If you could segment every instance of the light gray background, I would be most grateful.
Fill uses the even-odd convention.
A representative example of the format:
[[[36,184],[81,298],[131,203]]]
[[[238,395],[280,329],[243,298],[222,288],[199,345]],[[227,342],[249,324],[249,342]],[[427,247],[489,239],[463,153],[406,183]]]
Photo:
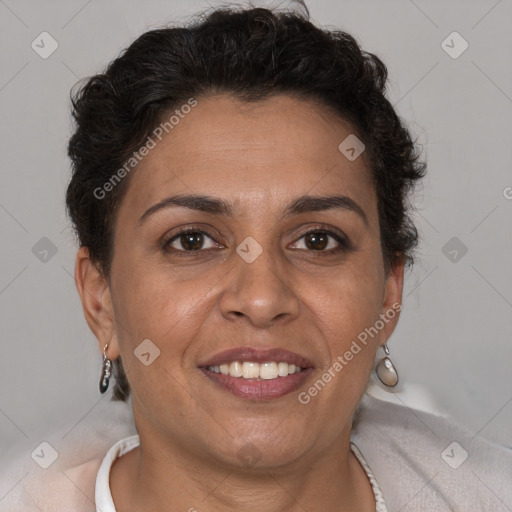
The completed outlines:
[[[391,77],[389,96],[422,144],[430,169],[417,198],[418,212],[416,219],[423,239],[415,268],[407,275],[402,319],[389,345],[405,386],[387,399],[447,415],[488,439],[512,447],[512,274],[510,267],[512,248],[512,155],[510,137],[512,130],[512,4],[511,0],[447,1],[406,0],[364,1],[310,0],[308,4],[314,22],[344,29],[356,37],[365,49],[379,55],[387,65]],[[65,145],[71,132],[68,92],[78,79],[96,73],[145,30],[182,19],[209,4],[195,1],[28,1],[0,0],[1,77],[0,82],[1,156],[0,221],[2,241],[0,276],[0,299],[2,338],[0,365],[0,461],[4,468],[15,454],[28,455],[44,439],[58,446],[61,439],[99,413],[108,414],[110,396],[100,397],[98,387],[101,359],[98,344],[86,325],[72,276],[76,249],[64,211],[64,193],[70,174]],[[60,46],[48,59],[42,59],[30,46],[43,30],[49,32]],[[452,31],[458,31],[470,46],[458,59],[452,59],[440,45]],[[31,250],[42,237],[50,238],[58,252],[44,263]],[[455,236],[469,249],[456,263],[443,254],[444,245]],[[0,486],[0,499],[12,485]],[[270,5],[262,0],[255,5]]]

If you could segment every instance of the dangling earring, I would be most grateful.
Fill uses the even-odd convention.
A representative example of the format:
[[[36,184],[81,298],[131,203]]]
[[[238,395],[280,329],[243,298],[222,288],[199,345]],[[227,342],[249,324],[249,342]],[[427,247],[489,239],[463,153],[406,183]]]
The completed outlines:
[[[109,344],[106,344],[103,350],[103,355],[102,374],[100,379],[99,388],[101,394],[104,394],[107,390],[109,386],[109,380],[111,375],[112,361],[108,358],[106,354],[106,350]]]
[[[381,359],[377,364],[375,369],[377,376],[382,384],[383,384],[387,387],[392,388],[396,386],[399,380],[397,371],[394,365],[389,356],[390,352],[387,346],[387,342],[383,346],[386,356]]]

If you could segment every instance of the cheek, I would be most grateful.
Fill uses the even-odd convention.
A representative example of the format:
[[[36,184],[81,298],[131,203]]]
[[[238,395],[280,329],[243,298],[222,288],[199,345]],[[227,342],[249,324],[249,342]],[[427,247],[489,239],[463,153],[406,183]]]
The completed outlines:
[[[193,341],[195,336],[200,336],[202,326],[207,320],[211,312],[213,297],[222,280],[222,273],[213,271],[199,273],[192,279],[189,274],[185,280],[184,273],[159,266],[128,264],[120,262],[116,269],[115,303],[114,305],[123,362],[126,358],[133,359],[133,352],[143,340],[149,339],[157,346],[166,362],[166,366],[178,366],[182,364],[183,356]]]
[[[163,277],[160,273],[141,269],[139,273],[132,267],[131,271],[123,274],[123,281],[119,280],[116,289],[115,313],[118,326],[117,331],[123,365],[134,397],[142,404],[154,404],[159,402],[159,397],[165,397],[174,410],[180,410],[185,407],[187,395],[182,393],[169,393],[171,389],[183,389],[187,387],[186,376],[181,370],[182,361],[191,339],[196,335],[198,327],[202,321],[201,302],[194,293],[185,293],[193,287],[193,283],[177,283]]]
[[[130,278],[119,289],[119,307],[116,314],[122,326],[126,326],[128,332],[124,333],[132,344],[148,337],[160,346],[167,339],[177,340],[172,331],[180,328],[188,317],[193,314],[194,305],[198,299],[195,293],[184,293],[183,288],[189,289],[194,287],[192,282],[186,284],[165,280],[162,276],[145,272],[143,276]]]
[[[318,325],[322,330],[328,345],[329,357],[324,371],[332,365],[339,357],[343,358],[343,372],[339,372],[359,382],[366,378],[368,369],[372,366],[378,345],[378,335],[368,335],[368,329],[376,324],[382,309],[382,302],[384,290],[384,274],[379,265],[367,261],[362,267],[348,269],[332,279],[322,291],[318,285],[311,297],[315,297],[315,302],[311,306]]]
[[[373,287],[366,287],[361,279],[350,283],[346,281],[326,298],[318,315],[330,329],[327,333],[331,343],[332,349],[345,350],[352,340],[357,339],[358,335],[367,328],[375,323],[379,315],[381,302],[380,295]]]

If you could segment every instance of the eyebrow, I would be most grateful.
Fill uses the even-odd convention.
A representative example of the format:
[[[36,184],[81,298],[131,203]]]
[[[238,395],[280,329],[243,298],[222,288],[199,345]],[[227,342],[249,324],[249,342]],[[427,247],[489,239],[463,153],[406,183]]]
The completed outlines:
[[[179,195],[165,198],[151,207],[143,213],[139,220],[140,225],[156,212],[169,207],[183,207],[194,210],[217,215],[225,215],[230,217],[234,217],[234,211],[231,204],[219,198],[214,198],[209,196],[192,194],[190,195]],[[316,196],[304,195],[295,199],[285,210],[282,217],[283,218],[302,213],[339,209],[356,213],[364,222],[368,227],[368,219],[363,209],[352,199],[346,196]]]

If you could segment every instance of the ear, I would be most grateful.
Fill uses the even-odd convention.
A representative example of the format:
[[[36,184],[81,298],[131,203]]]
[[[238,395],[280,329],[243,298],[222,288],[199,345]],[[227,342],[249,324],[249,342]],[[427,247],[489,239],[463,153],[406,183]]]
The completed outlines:
[[[107,357],[112,360],[116,359],[120,354],[115,318],[112,303],[109,285],[102,273],[92,261],[89,255],[89,248],[81,246],[77,254],[75,268],[75,283],[80,296],[85,317],[89,327],[98,340],[100,351],[103,355],[104,346],[108,344],[106,351]]]
[[[400,260],[390,267],[387,274],[381,317],[385,325],[380,333],[379,340],[382,345],[388,340],[397,325],[402,307],[402,300],[405,263],[403,257]]]

